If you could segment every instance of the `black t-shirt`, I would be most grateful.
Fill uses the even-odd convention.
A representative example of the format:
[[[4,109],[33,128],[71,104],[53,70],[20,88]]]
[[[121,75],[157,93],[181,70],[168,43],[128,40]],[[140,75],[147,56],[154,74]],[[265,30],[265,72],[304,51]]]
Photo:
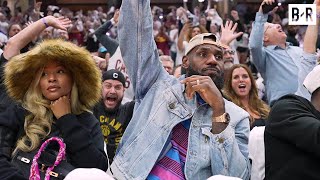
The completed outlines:
[[[115,155],[116,150],[123,134],[132,117],[135,102],[134,101],[128,102],[124,105],[120,105],[118,109],[113,112],[107,112],[105,109],[104,103],[102,101],[96,105],[93,112],[95,116],[99,121],[103,136],[105,141],[107,145],[107,150],[109,158],[112,162]]]

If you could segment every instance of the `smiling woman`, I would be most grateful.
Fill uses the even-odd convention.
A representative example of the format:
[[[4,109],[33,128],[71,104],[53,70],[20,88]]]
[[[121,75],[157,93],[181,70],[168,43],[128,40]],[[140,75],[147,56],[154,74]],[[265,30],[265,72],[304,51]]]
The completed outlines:
[[[258,96],[258,92],[255,80],[250,70],[246,65],[240,64],[234,64],[230,69],[229,73],[226,75],[225,80],[223,92],[226,97],[234,103],[242,108],[247,111],[250,115],[250,122],[251,130],[255,126],[265,126],[265,119],[267,119],[270,110],[267,104],[261,100]]]

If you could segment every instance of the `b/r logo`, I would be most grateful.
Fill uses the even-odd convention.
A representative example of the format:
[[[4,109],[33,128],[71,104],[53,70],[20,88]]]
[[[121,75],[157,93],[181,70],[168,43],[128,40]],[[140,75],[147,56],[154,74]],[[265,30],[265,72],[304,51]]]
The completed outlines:
[[[289,12],[288,16],[289,20],[289,25],[316,25],[317,16],[316,11],[316,5],[314,4],[289,4]]]

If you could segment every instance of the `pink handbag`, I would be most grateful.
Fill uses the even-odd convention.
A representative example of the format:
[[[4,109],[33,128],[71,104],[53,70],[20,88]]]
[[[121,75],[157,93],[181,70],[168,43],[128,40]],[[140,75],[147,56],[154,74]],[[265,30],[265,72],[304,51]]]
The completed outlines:
[[[40,180],[40,176],[39,169],[38,160],[42,152],[44,152],[48,144],[53,141],[56,141],[59,145],[60,146],[58,154],[54,163],[53,166],[48,167],[45,173],[45,180],[50,180],[50,175],[52,175],[52,171],[56,166],[60,164],[61,161],[65,159],[66,151],[66,146],[62,139],[57,137],[53,137],[51,138],[46,140],[41,146],[39,150],[35,156],[34,156],[30,170],[30,174],[29,179],[32,180]]]

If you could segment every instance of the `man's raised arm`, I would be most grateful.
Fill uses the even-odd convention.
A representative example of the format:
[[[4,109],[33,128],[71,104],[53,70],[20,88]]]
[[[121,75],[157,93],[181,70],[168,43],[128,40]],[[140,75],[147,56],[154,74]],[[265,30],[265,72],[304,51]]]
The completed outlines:
[[[165,73],[163,68],[159,60],[156,44],[155,45],[153,34],[153,27],[152,29],[153,21],[150,5],[150,0],[123,0],[122,5],[120,9],[120,17],[118,26],[119,38],[119,43],[120,49],[132,83],[135,95],[135,97],[138,101],[142,99],[147,92],[156,81],[160,75],[164,75]]]
[[[309,25],[306,31],[306,33],[304,39],[304,44],[303,48],[304,52],[309,53],[315,53],[316,51],[316,44],[318,36],[319,20],[320,20],[317,16],[316,25]],[[319,15],[320,13],[320,0],[316,0],[313,2],[317,5],[316,9],[316,14]]]

